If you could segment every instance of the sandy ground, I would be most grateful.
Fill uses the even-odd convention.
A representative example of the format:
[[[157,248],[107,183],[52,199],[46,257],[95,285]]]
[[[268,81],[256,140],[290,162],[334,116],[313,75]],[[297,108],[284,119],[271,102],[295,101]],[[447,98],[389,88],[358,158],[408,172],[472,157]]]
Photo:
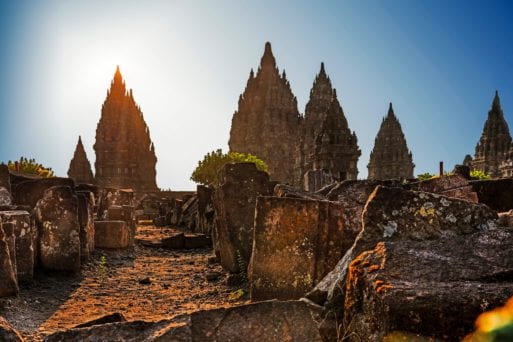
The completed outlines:
[[[232,306],[245,302],[247,295],[237,299],[240,287],[230,287],[226,285],[226,275],[219,264],[207,262],[212,255],[211,249],[181,250],[174,251],[144,246],[137,244],[133,250],[121,251],[97,250],[87,264],[83,265],[80,274],[74,275],[53,274],[38,272],[32,284],[22,286],[18,297],[0,301],[0,315],[6,318],[29,341],[41,341],[44,335],[59,330],[66,329],[110,313],[117,312],[121,313],[129,320],[139,320],[154,321],[201,309]],[[169,228],[162,229],[151,226],[138,226],[137,238],[152,239],[170,235],[174,230]],[[219,278],[210,281],[205,278],[207,274],[211,275],[220,272]],[[150,284],[141,284],[140,280],[150,277]]]

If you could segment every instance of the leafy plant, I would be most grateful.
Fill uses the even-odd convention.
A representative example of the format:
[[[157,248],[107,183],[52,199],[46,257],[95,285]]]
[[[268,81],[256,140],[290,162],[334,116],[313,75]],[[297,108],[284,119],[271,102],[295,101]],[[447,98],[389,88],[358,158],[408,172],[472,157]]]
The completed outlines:
[[[239,274],[241,278],[243,281],[247,281],[247,264],[245,260],[242,256],[240,252],[241,251],[237,249],[236,252],[236,257],[239,270]]]
[[[435,177],[435,175],[428,173],[425,173],[417,175],[417,179],[421,181],[427,180],[431,179]]]
[[[218,173],[226,163],[235,162],[250,162],[255,164],[258,170],[268,172],[268,167],[266,163],[256,156],[249,154],[235,152],[223,153],[221,148],[217,150],[208,153],[204,156],[203,160],[198,162],[198,165],[191,175],[191,180],[197,183],[212,186],[216,186],[218,183]]]
[[[8,166],[9,170],[13,171],[17,171],[28,174],[32,174],[40,176],[44,178],[56,177],[52,169],[48,167],[45,167],[41,164],[36,162],[35,158],[28,159],[24,157],[20,157],[19,161],[11,162],[13,161],[8,161]]]
[[[245,293],[243,289],[238,289],[238,290],[230,292],[229,296],[229,300],[237,300],[241,298],[245,295]]]
[[[481,180],[486,180],[491,179],[491,176],[482,171],[478,170],[471,170],[470,175],[473,178]]]

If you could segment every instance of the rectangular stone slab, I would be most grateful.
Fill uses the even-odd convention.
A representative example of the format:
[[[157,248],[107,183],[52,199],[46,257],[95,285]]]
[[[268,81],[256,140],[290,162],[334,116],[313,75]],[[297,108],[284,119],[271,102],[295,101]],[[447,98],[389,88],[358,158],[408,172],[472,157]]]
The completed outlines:
[[[95,221],[95,247],[100,248],[118,249],[127,248],[129,245],[129,231],[125,221]]]
[[[336,202],[290,198],[264,197],[259,197],[257,201],[254,231],[253,249],[249,272],[251,300],[280,299],[294,299],[302,297],[308,291],[334,267],[353,242],[355,236],[346,230],[343,209],[342,205]]]
[[[35,262],[35,251],[37,232],[31,221],[30,214],[26,211],[14,210],[16,211],[0,211],[0,219],[4,222],[12,222],[14,226],[16,257],[16,265],[18,281],[21,282],[27,282],[32,280],[33,278]]]

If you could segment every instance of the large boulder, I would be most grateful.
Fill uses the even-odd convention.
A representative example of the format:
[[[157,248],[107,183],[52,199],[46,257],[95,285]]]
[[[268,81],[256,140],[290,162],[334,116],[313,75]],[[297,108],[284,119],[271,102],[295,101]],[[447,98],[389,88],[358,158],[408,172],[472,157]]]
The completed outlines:
[[[95,229],[95,247],[99,248],[116,249],[123,249],[129,247],[130,239],[129,233],[129,229],[125,221],[118,220],[116,221],[97,221],[94,223]]]
[[[364,210],[362,218],[362,230],[351,247],[333,270],[306,296],[321,305],[327,297],[326,309],[339,313],[343,309],[345,297],[345,285],[349,264],[364,251],[372,250],[377,243],[383,241],[400,241],[407,240],[416,241],[448,239],[456,236],[469,234],[488,229],[496,225],[497,214],[485,205],[471,203],[463,200],[453,199],[431,193],[411,191],[398,188],[378,186],[370,196]]]
[[[36,256],[37,242],[38,232],[30,215],[27,211],[19,210],[14,210],[10,211],[0,211],[0,221],[12,223],[15,240],[16,258],[16,270],[19,283],[30,282],[33,278]]]
[[[499,212],[506,212],[513,208],[513,178],[506,178],[502,179],[483,180],[471,181],[470,183],[477,194],[480,203],[483,203],[487,205],[491,208]]]
[[[18,292],[18,285],[14,267],[13,266],[10,255],[9,246],[6,240],[6,235],[3,229],[1,221],[0,224],[0,297],[15,296]],[[0,327],[0,336],[1,334],[1,325]]]
[[[10,325],[4,318],[0,316],[0,341],[5,342],[23,342],[24,340],[17,330]]]
[[[39,260],[42,267],[51,270],[76,272],[80,270],[81,259],[80,224],[78,214],[78,200],[72,189],[67,186],[57,186],[49,188],[45,191],[43,197],[38,202],[35,209],[36,213],[36,218],[40,234],[39,239]]]
[[[344,316],[345,336],[359,336],[353,340],[379,341],[394,331],[400,331],[448,341],[459,341],[473,330],[475,318],[484,311],[502,305],[513,293],[513,257],[513,228],[500,228],[479,231],[468,235],[458,235],[446,238],[416,241],[411,240],[379,242],[372,250],[361,253],[350,265],[347,280]]]
[[[392,187],[399,187],[403,184],[397,180],[347,180],[336,184],[336,185],[330,188],[326,196],[327,199],[331,201],[336,201],[342,204],[344,208],[346,222],[345,223],[346,227],[354,233],[354,238],[361,231],[362,227],[361,219],[363,210],[368,199],[371,194],[378,185],[382,185]]]
[[[356,234],[345,226],[345,215],[343,206],[336,202],[290,198],[266,197],[258,197],[255,218],[253,249],[248,275],[251,287],[250,294],[252,300],[281,299],[299,299],[327,274],[337,263],[344,254],[353,244]]]
[[[234,307],[199,311],[186,315],[181,315],[169,320],[164,320],[157,322],[146,322],[138,321],[114,323],[58,332],[46,337],[44,342],[103,341],[107,340],[126,341],[199,341],[209,342],[220,341],[244,341],[248,340],[269,341],[306,341],[310,342],[322,341],[314,318],[319,310],[301,301],[268,301]]]
[[[253,229],[256,200],[257,196],[270,196],[272,192],[268,174],[257,169],[254,163],[227,163],[219,173],[220,185],[215,191],[214,202],[216,213],[216,228],[214,245],[218,248],[221,265],[230,272],[246,271],[239,268],[240,264],[249,264],[253,242]]]
[[[70,178],[64,178],[54,177],[52,178],[47,178],[24,181],[12,187],[12,194],[14,198],[14,203],[18,205],[26,205],[31,208],[35,208],[36,204],[43,196],[46,190],[52,187],[57,186],[66,186],[71,188],[69,189],[74,189],[74,181]]]

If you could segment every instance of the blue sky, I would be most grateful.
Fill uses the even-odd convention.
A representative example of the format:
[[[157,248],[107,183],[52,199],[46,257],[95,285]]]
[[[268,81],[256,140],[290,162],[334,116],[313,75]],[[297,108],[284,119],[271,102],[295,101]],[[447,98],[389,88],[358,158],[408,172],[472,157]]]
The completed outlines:
[[[1,1],[0,11],[0,160],[16,159],[20,156],[33,157],[54,169],[58,175],[65,175],[80,133],[90,160],[94,164],[93,144],[101,107],[117,64],[144,113],[157,153],[157,183],[161,188],[193,189],[190,174],[205,153],[218,148],[227,149],[231,119],[251,68],[257,68],[266,41],[270,41],[280,69],[285,69],[302,113],[314,78],[322,60],[337,92],[351,129],[356,131],[362,153],[359,163],[360,178],[366,177],[368,159],[379,126],[391,100],[416,163],[415,173],[436,172],[440,159],[449,168],[462,161],[466,153],[473,154],[496,89],[500,94],[507,121],[513,125],[513,1],[369,1],[95,1]]]

